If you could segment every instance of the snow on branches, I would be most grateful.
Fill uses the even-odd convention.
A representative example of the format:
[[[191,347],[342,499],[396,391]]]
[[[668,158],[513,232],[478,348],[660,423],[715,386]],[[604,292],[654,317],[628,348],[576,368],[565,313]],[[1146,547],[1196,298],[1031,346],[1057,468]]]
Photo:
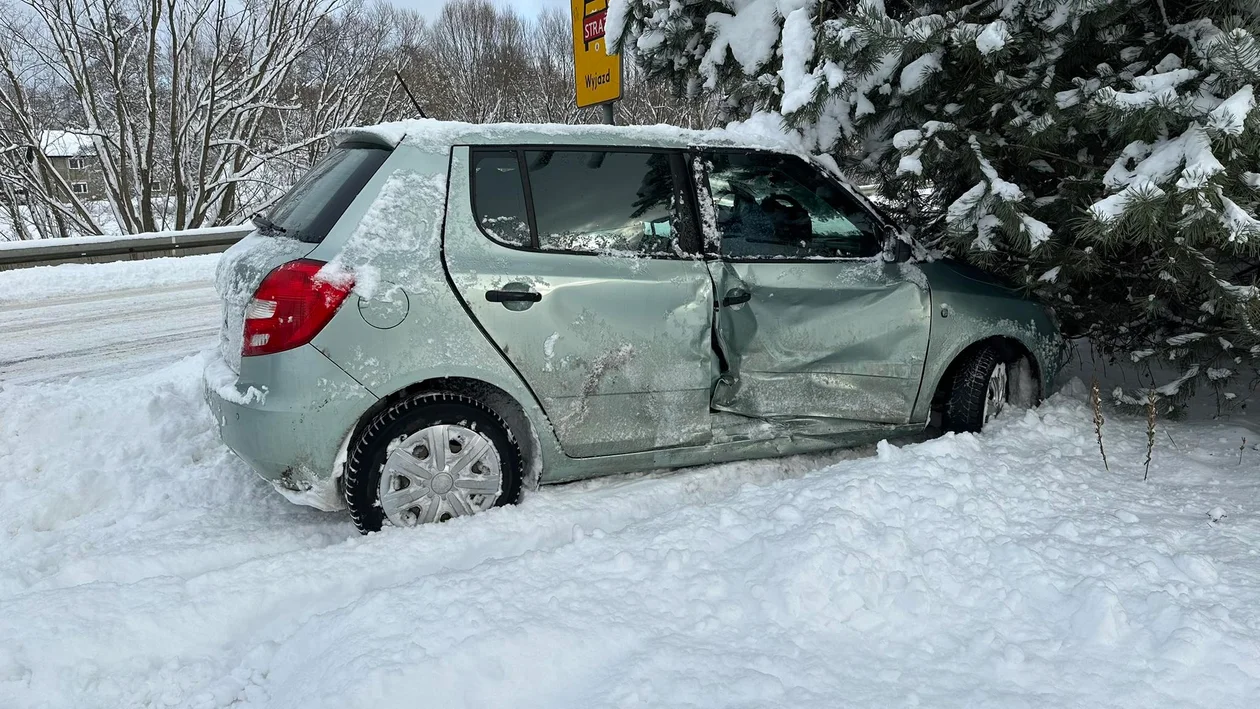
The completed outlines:
[[[1260,14],[1251,0],[1220,0],[1205,4],[1142,0],[963,0],[818,2],[811,0],[613,0],[614,41],[644,69],[692,94],[719,93],[731,118],[770,112],[818,153],[829,153],[845,171],[880,184],[883,200],[920,239],[1007,277],[1052,302],[1070,333],[1090,335],[1100,350],[1120,356],[1150,351],[1142,360],[1175,361],[1183,370],[1255,372],[1260,353],[1260,168],[1260,115],[1255,96],[1260,79]],[[1189,340],[1179,337],[1192,331],[1212,336]]]

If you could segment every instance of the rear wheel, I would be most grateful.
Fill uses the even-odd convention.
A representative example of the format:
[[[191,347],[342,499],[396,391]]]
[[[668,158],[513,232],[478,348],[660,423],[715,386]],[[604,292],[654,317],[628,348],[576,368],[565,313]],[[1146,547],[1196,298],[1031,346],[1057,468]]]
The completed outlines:
[[[496,506],[515,503],[520,496],[523,464],[520,449],[507,424],[491,408],[474,399],[458,394],[431,393],[412,396],[378,413],[353,442],[346,463],[346,499],[356,526],[362,534],[378,530],[387,522],[397,526],[411,526],[474,514]]]
[[[968,355],[955,372],[944,407],[942,423],[943,430],[957,432],[979,432],[990,420],[1001,412],[1009,400],[1010,388],[1008,363],[1003,359],[998,348],[992,345],[984,345]]]

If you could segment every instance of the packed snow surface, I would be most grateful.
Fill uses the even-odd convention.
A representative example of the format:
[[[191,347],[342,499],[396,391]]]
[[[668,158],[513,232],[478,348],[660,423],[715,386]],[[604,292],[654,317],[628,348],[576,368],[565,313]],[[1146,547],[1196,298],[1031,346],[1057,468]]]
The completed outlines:
[[[202,395],[205,352],[157,368],[140,362],[128,371],[36,383],[0,383],[0,707],[302,707],[743,707],[1253,707],[1260,692],[1260,433],[1236,423],[1160,422],[1149,481],[1144,483],[1145,421],[1109,412],[1103,431],[1111,470],[1103,470],[1084,389],[1077,383],[1034,410],[1007,409],[987,431],[822,455],[722,465],[545,488],[515,507],[435,525],[358,537],[348,519],[288,504],[219,443]]]
[[[36,303],[0,304],[0,389],[12,384],[71,379],[76,376],[125,375],[174,362],[216,341],[221,317],[221,305],[212,287],[203,282],[183,285],[114,291],[77,297],[49,298]]]
[[[210,282],[219,254],[98,264],[73,264],[0,271],[0,389],[12,384],[71,379],[76,376],[125,375],[177,361],[215,341],[222,318],[221,305]]]

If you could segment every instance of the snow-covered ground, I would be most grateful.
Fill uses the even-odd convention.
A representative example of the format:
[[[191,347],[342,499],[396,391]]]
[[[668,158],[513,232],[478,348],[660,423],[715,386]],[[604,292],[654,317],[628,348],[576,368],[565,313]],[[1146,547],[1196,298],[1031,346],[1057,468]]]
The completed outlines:
[[[0,271],[0,306],[22,303],[46,302],[50,299],[115,293],[125,290],[150,290],[155,288],[193,284],[200,286],[211,286],[220,253],[190,256],[94,264],[67,264]]]
[[[0,272],[0,388],[17,383],[66,379],[77,376],[135,372],[175,361],[214,343],[222,312],[211,282],[219,254],[197,256],[99,264],[70,264]]]
[[[69,379],[47,376],[39,383],[0,382],[0,707],[535,707],[666,706],[719,707],[1253,707],[1260,690],[1260,431],[1237,422],[1161,423],[1149,481],[1142,482],[1145,422],[1113,415],[1104,426],[1110,471],[1103,470],[1081,387],[1070,388],[1034,411],[1008,411],[989,432],[837,453],[608,479],[542,490],[520,505],[442,524],[359,537],[346,518],[289,505],[219,444],[201,396],[202,355],[188,342],[189,356],[161,367],[142,357],[133,366]]]

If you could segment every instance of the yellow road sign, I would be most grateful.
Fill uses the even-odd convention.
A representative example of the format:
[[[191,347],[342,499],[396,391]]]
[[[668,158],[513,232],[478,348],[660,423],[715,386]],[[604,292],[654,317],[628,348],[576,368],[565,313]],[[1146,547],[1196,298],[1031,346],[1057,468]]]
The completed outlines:
[[[578,108],[618,100],[622,94],[622,68],[620,55],[607,55],[604,32],[607,12],[607,0],[571,0],[574,44],[576,100]]]

